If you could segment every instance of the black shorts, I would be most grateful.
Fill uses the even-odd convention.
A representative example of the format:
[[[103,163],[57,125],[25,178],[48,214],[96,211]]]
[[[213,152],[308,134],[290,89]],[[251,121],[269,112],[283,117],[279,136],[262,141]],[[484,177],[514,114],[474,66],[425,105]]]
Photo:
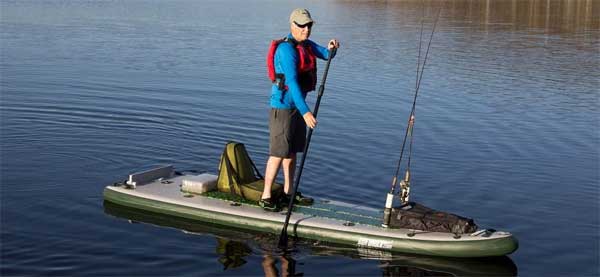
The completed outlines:
[[[270,143],[270,149],[269,147],[270,156],[289,158],[291,154],[301,152],[303,152],[306,140],[306,124],[298,109],[279,109],[271,108],[269,119]]]

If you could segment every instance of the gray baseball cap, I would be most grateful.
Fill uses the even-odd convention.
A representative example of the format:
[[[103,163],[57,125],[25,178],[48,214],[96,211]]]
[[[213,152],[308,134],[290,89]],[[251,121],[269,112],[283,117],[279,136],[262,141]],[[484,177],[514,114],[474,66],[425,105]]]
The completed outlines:
[[[296,8],[298,9],[293,10],[290,16],[290,23],[296,23],[302,25],[309,23],[314,22],[308,10],[306,9],[300,8]]]

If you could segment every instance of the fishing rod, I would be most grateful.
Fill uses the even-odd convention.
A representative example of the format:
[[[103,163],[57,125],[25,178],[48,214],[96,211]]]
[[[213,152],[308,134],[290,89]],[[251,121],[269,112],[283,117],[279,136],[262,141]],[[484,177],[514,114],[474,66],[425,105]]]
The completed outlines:
[[[400,155],[392,182],[391,188],[387,195],[382,226],[387,228],[389,225],[394,194],[398,183],[398,176],[408,136],[410,135],[410,141],[408,163],[404,178],[400,182],[401,194],[400,199],[403,204],[408,202],[410,189],[410,168],[413,140],[413,130],[415,118],[416,101],[428,56],[433,37],[442,8],[441,6],[438,10],[431,32],[426,52],[423,60],[423,64],[419,71],[422,39],[423,27],[423,21],[421,18],[421,31],[417,64],[415,91],[413,102],[406,129],[401,150]]]

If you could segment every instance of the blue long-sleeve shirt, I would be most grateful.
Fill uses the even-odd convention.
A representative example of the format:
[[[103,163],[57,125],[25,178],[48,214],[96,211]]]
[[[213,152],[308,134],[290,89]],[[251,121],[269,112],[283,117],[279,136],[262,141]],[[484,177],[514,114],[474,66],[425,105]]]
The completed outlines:
[[[306,94],[301,91],[298,79],[297,65],[299,60],[299,56],[293,44],[284,42],[279,44],[275,53],[274,61],[275,71],[277,73],[283,73],[285,76],[285,84],[289,87],[286,92],[280,91],[275,83],[272,87],[272,90],[270,102],[271,107],[281,109],[290,109],[297,108],[302,115],[310,111],[310,110],[305,101]],[[324,60],[328,59],[329,53],[327,48],[319,45],[310,40],[307,40],[302,43],[307,43],[312,49],[316,57]],[[288,34],[288,39],[293,39],[292,33]]]

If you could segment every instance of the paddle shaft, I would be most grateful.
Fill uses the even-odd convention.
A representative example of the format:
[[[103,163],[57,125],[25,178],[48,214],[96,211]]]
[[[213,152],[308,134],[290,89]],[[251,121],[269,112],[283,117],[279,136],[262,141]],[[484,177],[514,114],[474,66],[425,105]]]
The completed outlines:
[[[284,224],[280,235],[278,247],[283,248],[287,247],[288,238],[287,229],[293,208],[294,202],[295,197],[299,186],[302,173],[305,161],[307,156],[310,143],[313,132],[313,128],[309,128],[306,140],[300,165],[298,169],[293,187]],[[332,58],[336,51],[336,47],[329,50],[328,60],[326,64],[321,83],[319,87],[318,94],[313,114],[316,120],[320,104],[321,99],[323,94],[329,68]]]

